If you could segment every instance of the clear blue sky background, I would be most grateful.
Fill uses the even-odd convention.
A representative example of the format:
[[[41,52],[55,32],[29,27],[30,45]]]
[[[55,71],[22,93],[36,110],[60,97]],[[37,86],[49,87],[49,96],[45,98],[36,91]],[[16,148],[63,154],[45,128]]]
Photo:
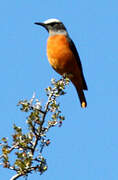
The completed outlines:
[[[44,104],[46,99],[44,96],[44,88],[48,86],[52,77],[59,78],[60,76],[56,74],[47,61],[46,52],[46,40],[48,33],[42,28],[32,24],[37,21],[44,21],[50,18],[58,18],[63,21],[66,26],[71,37],[74,41],[79,52],[89,90],[86,95],[88,106],[85,110],[81,109],[76,92],[72,84],[66,89],[67,94],[60,98],[61,107],[66,119],[62,128],[56,128],[51,130],[50,134],[52,142],[45,155],[49,168],[47,172],[41,176],[37,174],[29,176],[29,180],[35,180],[39,179],[46,180],[73,180],[118,180],[118,0],[101,0],[97,1],[93,0],[45,0],[24,0],[3,0],[0,5],[0,80],[1,84],[0,93],[0,137],[6,136],[9,137],[13,133],[12,126],[13,123],[23,127],[25,123],[26,114],[19,111],[16,105],[19,100],[25,98],[30,99],[34,91]],[[0,180],[4,179],[6,180],[13,176],[15,172],[0,168]]]

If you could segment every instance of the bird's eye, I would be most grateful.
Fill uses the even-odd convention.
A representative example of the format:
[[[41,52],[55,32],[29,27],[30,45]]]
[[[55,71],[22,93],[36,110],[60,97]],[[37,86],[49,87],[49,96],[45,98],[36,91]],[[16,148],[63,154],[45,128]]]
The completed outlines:
[[[50,23],[51,26],[53,26],[58,23]]]
[[[48,25],[51,25],[53,27],[58,25],[62,23],[53,22]]]

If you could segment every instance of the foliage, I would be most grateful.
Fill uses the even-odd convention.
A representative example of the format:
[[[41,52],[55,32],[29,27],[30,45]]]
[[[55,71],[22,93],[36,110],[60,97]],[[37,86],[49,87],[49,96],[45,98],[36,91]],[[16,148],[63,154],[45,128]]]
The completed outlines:
[[[41,102],[37,99],[35,98],[35,94],[29,101],[27,100],[23,100],[18,103],[18,106],[20,106],[20,110],[24,112],[28,113],[27,122],[26,120],[27,126],[28,128],[27,133],[23,133],[23,132],[22,128],[14,124],[13,126],[14,132],[12,136],[12,143],[10,146],[8,140],[5,136],[1,140],[1,150],[2,152],[0,157],[1,161],[1,166],[2,164],[4,168],[7,168],[11,170],[13,170],[17,173],[10,179],[13,180],[17,179],[22,176],[27,177],[29,173],[35,172],[39,172],[40,174],[44,173],[47,169],[48,167],[46,159],[42,154],[44,148],[49,146],[51,141],[50,140],[47,136],[47,132],[48,132],[50,128],[57,126],[61,127],[62,123],[65,118],[64,117],[61,113],[60,106],[57,102],[57,97],[58,97],[65,94],[64,90],[66,86],[69,82],[68,78],[64,77],[56,82],[55,79],[50,80],[52,85],[47,88],[46,89],[46,94],[48,98],[48,99],[46,103],[42,108]],[[46,121],[46,117],[48,113],[52,116],[47,120]],[[12,160],[11,162],[11,158],[12,156]]]

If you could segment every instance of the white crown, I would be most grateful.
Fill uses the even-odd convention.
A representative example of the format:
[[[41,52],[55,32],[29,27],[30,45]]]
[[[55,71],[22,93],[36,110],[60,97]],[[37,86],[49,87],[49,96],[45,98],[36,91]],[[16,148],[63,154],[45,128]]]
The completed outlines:
[[[54,23],[55,21],[55,23],[58,22],[62,22],[60,20],[56,19],[51,18],[53,19],[49,19],[45,21],[44,20],[44,24]]]

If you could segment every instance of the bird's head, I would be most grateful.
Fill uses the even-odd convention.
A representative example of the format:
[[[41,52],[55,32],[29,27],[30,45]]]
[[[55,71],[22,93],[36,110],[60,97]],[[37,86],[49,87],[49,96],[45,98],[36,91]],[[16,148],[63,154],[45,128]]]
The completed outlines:
[[[48,31],[50,35],[61,34],[65,34],[66,36],[67,32],[67,31],[64,25],[60,20],[56,19],[49,19],[43,22],[44,23],[40,22],[35,22],[36,25],[39,25],[43,27]]]

